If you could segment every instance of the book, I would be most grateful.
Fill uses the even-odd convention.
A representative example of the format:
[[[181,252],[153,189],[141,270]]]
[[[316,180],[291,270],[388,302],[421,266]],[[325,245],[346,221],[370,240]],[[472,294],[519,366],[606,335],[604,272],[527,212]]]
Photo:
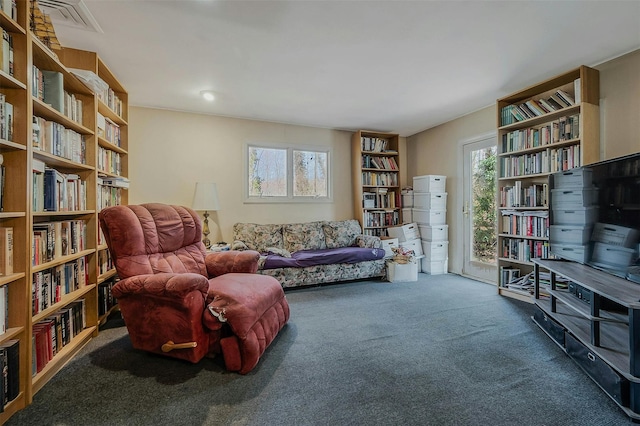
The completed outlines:
[[[0,49],[1,56],[1,60],[0,64],[3,72],[9,74],[10,70],[10,35],[6,30],[2,28],[2,41]]]
[[[62,73],[55,71],[42,70],[44,85],[44,102],[48,104],[53,108],[62,113],[64,113],[64,102],[65,98],[64,93],[64,82]]]
[[[13,235],[13,227],[0,227],[0,275],[9,275],[13,273],[13,254],[14,246]]]
[[[4,359],[3,368],[3,376],[5,383],[4,388],[5,392],[4,399],[5,404],[15,399],[18,395],[20,390],[19,387],[19,340],[13,339],[5,342],[0,345],[0,353],[3,354]]]
[[[576,105],[581,103],[581,80],[582,79],[578,78],[574,81],[574,93],[575,101]]]
[[[567,105],[567,106],[571,106],[575,104],[575,101],[573,97],[568,93],[560,89],[556,91],[556,93],[562,100],[566,101]]]

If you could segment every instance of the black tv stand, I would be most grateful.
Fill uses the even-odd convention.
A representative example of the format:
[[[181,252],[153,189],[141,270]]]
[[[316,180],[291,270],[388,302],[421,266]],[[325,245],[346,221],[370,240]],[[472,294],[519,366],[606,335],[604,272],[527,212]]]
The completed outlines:
[[[614,400],[635,423],[640,422],[640,285],[580,263],[562,260],[534,259],[535,303],[537,308],[533,318],[534,322],[566,352],[601,388],[606,394]],[[567,278],[575,284],[572,290],[558,286],[556,279],[557,274]],[[541,285],[540,272],[541,268],[550,272],[550,286]],[[576,287],[581,292],[577,296]]]

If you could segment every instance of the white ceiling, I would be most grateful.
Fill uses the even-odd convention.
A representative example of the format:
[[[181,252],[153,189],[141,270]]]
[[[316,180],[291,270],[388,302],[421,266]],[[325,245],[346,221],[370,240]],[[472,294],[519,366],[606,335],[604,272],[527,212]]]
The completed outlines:
[[[130,105],[159,108],[345,130],[363,129],[396,132],[408,136],[490,105],[500,97],[583,64],[591,66],[640,48],[640,1],[341,1],[83,0],[104,33],[74,28],[53,22],[61,45],[96,51],[128,90]],[[212,103],[204,101],[198,94],[205,89],[213,90],[218,98]]]

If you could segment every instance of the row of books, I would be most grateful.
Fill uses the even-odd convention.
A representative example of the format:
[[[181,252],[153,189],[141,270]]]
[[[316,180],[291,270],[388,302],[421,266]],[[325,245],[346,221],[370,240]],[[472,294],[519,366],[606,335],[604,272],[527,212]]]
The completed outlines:
[[[394,157],[381,157],[377,156],[363,155],[362,158],[362,168],[372,168],[386,170],[398,170],[398,166],[396,162]]]
[[[363,230],[363,234],[365,235],[376,236],[381,237],[388,236],[388,234],[386,228],[367,228]]]
[[[580,77],[573,82],[573,94],[561,89],[542,97],[536,99],[532,98],[521,102],[503,107],[501,111],[501,125],[506,125],[538,117],[581,103]]]
[[[98,287],[98,315],[100,316],[104,315],[117,304],[117,300],[112,296],[111,288],[120,280],[118,278],[114,278],[106,282],[101,283]]]
[[[541,126],[518,130],[503,134],[502,139],[502,152],[505,153],[538,147],[569,140],[576,139],[579,137],[579,114],[562,117],[552,122],[546,123]]]
[[[32,136],[32,145],[34,149],[49,153],[81,164],[86,164],[86,144],[85,137],[79,133],[62,125],[62,124],[39,117],[33,115]]]
[[[366,137],[364,135],[361,139],[361,147],[362,151],[371,152],[387,152],[389,145],[389,140],[383,138],[371,137]]]
[[[123,189],[115,187],[103,185],[98,185],[97,200],[98,209],[100,210],[104,208],[121,204],[122,197],[122,193]]]
[[[394,172],[362,172],[362,185],[369,186],[398,186],[398,174]]]
[[[102,147],[98,147],[97,169],[104,172],[119,175],[122,173],[122,165],[121,158],[120,154],[116,152]]]
[[[513,238],[502,238],[502,245],[500,248],[500,258],[510,259],[527,262],[531,262],[531,259],[536,258],[548,258],[550,254],[549,249],[549,243],[546,241],[533,240]]]
[[[13,227],[8,227],[0,227],[0,275],[9,275],[13,274],[14,252],[14,231]]]
[[[123,114],[123,102],[116,93],[111,87],[107,87],[107,89],[103,91],[97,93],[99,99],[104,103],[114,112],[121,118]]]
[[[32,315],[35,315],[54,305],[62,300],[63,296],[86,286],[89,281],[88,270],[88,263],[84,256],[80,258],[45,270],[33,273],[32,286]]]
[[[111,270],[114,266],[112,258],[109,250],[100,250],[98,253],[98,258],[99,274],[101,275]]]
[[[0,67],[3,72],[12,76],[14,75],[14,58],[13,35],[5,30],[4,28],[0,27],[2,35],[2,40],[0,44]]]
[[[364,227],[378,227],[395,226],[400,224],[399,211],[393,211],[385,212],[383,211],[377,212],[365,212],[363,216]]]
[[[14,137],[14,109],[12,104],[6,101],[6,95],[0,92],[0,138],[9,141],[13,141]]]
[[[363,192],[363,208],[367,209],[382,208],[395,208],[400,205],[399,200],[395,191],[384,192],[381,191],[377,192]]]
[[[85,300],[81,299],[71,303],[66,307],[47,318],[33,325],[32,342],[32,375],[36,376],[55,356],[59,352],[80,332],[86,327],[85,306]]]
[[[121,134],[119,125],[115,123],[110,119],[98,113],[97,118],[97,130],[98,136],[102,138],[110,143],[115,145],[119,147],[121,146]]]
[[[2,401],[0,405],[0,412],[4,411],[4,407],[18,396],[20,391],[20,342],[16,339],[11,339],[0,344],[0,368],[2,368],[2,374],[0,374],[0,389]]]
[[[8,17],[15,21],[17,20],[17,4],[16,0],[0,0],[0,10]]]
[[[77,98],[75,94],[70,93],[64,90],[64,77],[62,73],[57,71],[41,70],[36,66],[32,64],[32,86],[35,97],[47,104],[73,121],[79,124],[83,124],[83,103],[81,99]]]
[[[505,207],[509,208],[518,207],[547,207],[549,198],[548,184],[532,184],[522,189],[522,181],[517,181],[511,186],[505,186],[500,188],[499,197],[499,203],[500,207]]]
[[[33,159],[33,212],[52,211],[77,211],[86,210],[87,206],[87,186],[86,181],[82,180],[79,175],[71,173],[66,175],[56,169],[48,168],[41,160]]]
[[[45,263],[52,261],[61,257],[77,253],[83,250],[87,247],[87,226],[85,221],[81,220],[58,221],[57,222],[33,223],[33,235],[32,239],[33,249],[32,265],[36,266]]]
[[[545,150],[534,153],[515,156],[500,157],[500,178],[524,176],[545,173],[552,173],[560,171],[569,170],[576,167],[580,167],[581,161],[580,145],[571,145],[571,146],[552,149],[548,148]]]
[[[502,233],[518,236],[523,236],[549,238],[549,219],[548,211],[535,211],[531,212],[523,211],[502,211]]]

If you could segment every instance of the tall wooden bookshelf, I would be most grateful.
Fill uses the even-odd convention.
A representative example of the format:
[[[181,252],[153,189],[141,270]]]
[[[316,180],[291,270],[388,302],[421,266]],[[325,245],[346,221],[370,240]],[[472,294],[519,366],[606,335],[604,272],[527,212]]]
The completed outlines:
[[[96,52],[63,47],[60,57],[63,63],[71,69],[77,69],[91,72],[109,87],[97,93],[93,114],[97,118],[95,138],[97,142],[96,156],[97,186],[97,211],[109,206],[128,204],[128,92]],[[107,245],[98,226],[96,247],[97,251],[98,275],[97,279],[98,291],[98,306],[99,324],[103,324],[111,313],[118,308],[111,295],[111,288],[118,278],[112,263]]]
[[[599,161],[599,71],[585,66],[580,67],[497,100],[498,149],[497,172],[498,181],[497,210],[498,288],[499,294],[531,302],[533,290],[509,287],[505,279],[509,270],[516,269],[521,277],[533,271],[533,263],[531,259],[548,257],[549,239],[549,177],[551,173],[593,163]]]
[[[387,236],[387,228],[401,224],[402,220],[401,216],[400,189],[399,134],[360,130],[352,134],[352,158],[354,206],[354,210],[356,217],[361,223],[364,233],[368,235]]]
[[[99,324],[107,315],[99,315],[98,301],[100,285],[115,277],[115,271],[100,269],[99,259],[106,246],[99,243],[98,213],[100,208],[98,189],[102,179],[128,176],[127,146],[128,106],[127,92],[95,53],[68,49],[52,51],[30,31],[30,2],[17,0],[15,12],[0,10],[0,25],[11,37],[13,51],[11,69],[0,68],[0,100],[12,106],[12,132],[0,133],[0,152],[4,169],[4,183],[0,215],[0,228],[13,228],[13,272],[7,272],[0,263],[0,296],[8,298],[6,304],[0,304],[0,324],[6,319],[5,328],[0,329],[0,346],[17,340],[19,346],[18,395],[8,402],[0,414],[0,424],[31,403],[35,394],[98,333]],[[116,107],[89,88],[72,72],[72,68],[90,70],[103,79],[121,102]],[[101,115],[119,128],[119,143],[99,133]],[[102,147],[120,155],[117,169],[103,168],[99,156]],[[57,192],[44,193],[43,184],[45,177],[57,182]],[[62,324],[76,314],[73,333],[62,334]],[[42,85],[45,80],[49,88],[57,87],[60,97],[45,96]],[[116,202],[124,204],[129,202],[125,188]],[[58,340],[55,352],[52,345],[40,343],[52,341],[52,335]],[[58,85],[44,79],[44,74],[54,76]],[[82,62],[93,57],[92,65]]]

